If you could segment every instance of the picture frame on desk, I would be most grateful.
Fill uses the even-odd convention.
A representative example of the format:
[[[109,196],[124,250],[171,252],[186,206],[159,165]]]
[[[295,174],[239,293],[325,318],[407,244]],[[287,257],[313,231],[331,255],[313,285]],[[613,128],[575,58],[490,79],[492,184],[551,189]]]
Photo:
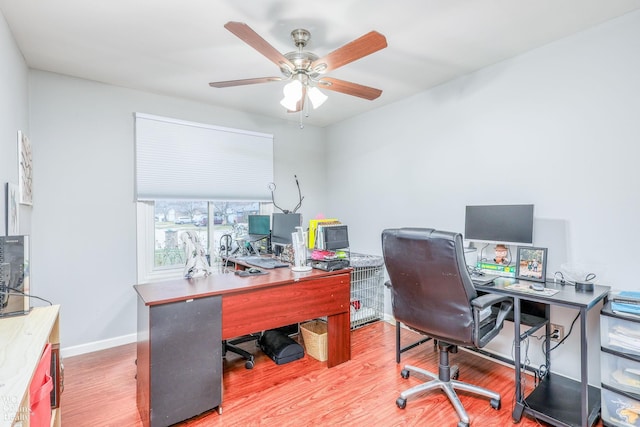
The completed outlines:
[[[518,246],[517,249],[516,276],[517,279],[540,282],[545,282],[546,278],[547,256],[547,248],[538,247]]]

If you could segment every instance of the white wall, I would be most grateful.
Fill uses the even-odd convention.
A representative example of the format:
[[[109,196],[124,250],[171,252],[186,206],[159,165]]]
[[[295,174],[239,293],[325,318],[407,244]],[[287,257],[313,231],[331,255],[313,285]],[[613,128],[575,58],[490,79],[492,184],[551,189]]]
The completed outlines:
[[[186,120],[274,134],[274,169],[277,203],[283,207],[294,207],[299,200],[293,174],[298,175],[305,199],[300,211],[306,219],[311,218],[326,205],[324,154],[324,130],[308,126],[301,131],[295,123],[269,119],[173,98],[151,94],[40,71],[30,71],[31,136],[34,155],[34,187],[32,254],[32,280],[34,293],[61,304],[61,339],[65,348],[80,346],[105,340],[104,347],[131,339],[136,330],[136,295],[132,287],[136,281],[136,211],[133,199],[134,148],[133,112],[142,112]],[[310,158],[321,160],[317,163],[297,161]]]
[[[19,180],[18,169],[18,154],[17,133],[19,129],[29,136],[28,104],[28,87],[27,83],[28,69],[2,14],[0,13],[0,72],[0,193],[0,219],[0,235],[6,235],[6,205],[5,186],[7,182],[18,184]],[[31,211],[28,206],[20,206],[20,234],[29,234]]]
[[[353,251],[381,254],[380,233],[386,227],[421,226],[464,232],[464,206],[470,204],[535,203],[535,245],[549,248],[551,274],[566,262],[588,264],[600,283],[623,289],[640,289],[635,277],[640,236],[640,197],[636,187],[640,181],[640,41],[640,12],[635,12],[404,100],[331,127],[327,133],[328,174],[331,191],[329,209],[349,225]],[[553,354],[553,367],[578,377],[579,324],[568,342]],[[554,321],[568,327],[576,312],[552,310]],[[592,335],[589,347],[597,357],[598,337]],[[593,311],[589,324],[597,323],[597,310]],[[502,352],[510,354],[509,340]]]

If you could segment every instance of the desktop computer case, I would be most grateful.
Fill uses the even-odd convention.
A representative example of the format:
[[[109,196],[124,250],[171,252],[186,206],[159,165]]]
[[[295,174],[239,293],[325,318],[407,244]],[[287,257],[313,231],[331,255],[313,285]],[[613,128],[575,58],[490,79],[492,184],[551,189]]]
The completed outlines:
[[[28,236],[0,236],[0,317],[14,315],[28,314],[30,308],[29,291],[29,241]]]

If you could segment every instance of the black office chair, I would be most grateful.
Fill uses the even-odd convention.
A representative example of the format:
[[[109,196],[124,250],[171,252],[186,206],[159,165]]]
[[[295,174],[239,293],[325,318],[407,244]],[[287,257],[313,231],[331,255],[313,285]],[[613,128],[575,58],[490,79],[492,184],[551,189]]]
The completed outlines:
[[[389,276],[394,318],[405,325],[437,340],[439,351],[439,375],[406,364],[400,374],[407,379],[412,372],[430,380],[401,393],[395,402],[399,408],[404,409],[408,399],[439,387],[446,393],[460,419],[457,427],[469,427],[469,418],[454,389],[478,394],[490,398],[490,404],[495,410],[500,408],[500,394],[483,388],[457,381],[458,367],[449,365],[449,352],[456,353],[458,346],[481,348],[498,334],[508,313],[512,308],[513,303],[508,297],[492,294],[478,296],[467,271],[461,234],[422,228],[385,229],[382,234],[382,246],[385,264]]]

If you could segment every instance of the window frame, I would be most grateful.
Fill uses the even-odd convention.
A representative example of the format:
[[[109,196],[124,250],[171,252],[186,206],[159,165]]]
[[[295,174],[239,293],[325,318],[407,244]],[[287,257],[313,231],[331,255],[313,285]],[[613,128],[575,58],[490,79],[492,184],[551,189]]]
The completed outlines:
[[[137,225],[136,238],[137,242],[137,259],[136,263],[137,273],[137,283],[146,283],[164,280],[183,278],[184,266],[160,267],[155,267],[156,234],[155,213],[155,201],[137,201],[136,205]],[[215,218],[215,208],[216,201],[207,201],[208,222],[207,227],[208,245],[205,249],[210,256],[212,267],[219,256],[218,246],[220,242],[215,240],[216,233]],[[273,202],[257,201],[260,213],[271,215],[274,210]]]

